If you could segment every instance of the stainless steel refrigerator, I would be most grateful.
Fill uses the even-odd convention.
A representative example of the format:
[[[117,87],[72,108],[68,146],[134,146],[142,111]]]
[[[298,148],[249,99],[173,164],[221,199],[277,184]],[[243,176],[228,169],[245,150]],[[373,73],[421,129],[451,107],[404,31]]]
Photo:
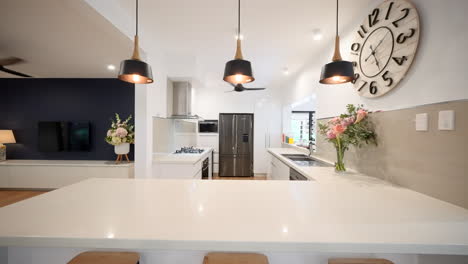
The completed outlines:
[[[253,114],[220,114],[218,128],[219,126],[219,177],[248,177],[253,176],[253,128],[254,124],[253,119]]]

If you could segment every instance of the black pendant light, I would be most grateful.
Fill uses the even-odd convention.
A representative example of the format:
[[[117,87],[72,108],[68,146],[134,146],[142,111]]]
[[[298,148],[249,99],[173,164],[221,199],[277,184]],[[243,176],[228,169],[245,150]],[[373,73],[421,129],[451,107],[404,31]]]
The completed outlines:
[[[145,84],[152,83],[153,81],[151,66],[140,59],[139,49],[138,28],[138,13],[139,9],[138,4],[138,0],[136,0],[136,33],[134,39],[134,47],[133,54],[131,59],[122,61],[120,67],[118,78],[123,81],[131,83],[141,84]]]
[[[255,79],[253,75],[251,64],[249,61],[243,59],[241,48],[241,44],[240,11],[241,9],[240,4],[240,0],[238,0],[238,23],[237,46],[234,60],[229,61],[226,63],[223,80],[234,85],[248,83],[254,81]]]
[[[322,69],[320,83],[325,84],[340,84],[349,82],[354,79],[354,71],[352,63],[348,61],[343,61],[340,52],[340,39],[338,33],[338,20],[339,12],[338,0],[336,0],[336,29],[335,48],[333,57],[332,62],[325,65]]]

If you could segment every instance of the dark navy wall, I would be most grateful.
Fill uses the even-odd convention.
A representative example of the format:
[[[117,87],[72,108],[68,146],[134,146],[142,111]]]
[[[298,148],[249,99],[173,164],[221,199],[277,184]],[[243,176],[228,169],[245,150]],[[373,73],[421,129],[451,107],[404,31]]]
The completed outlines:
[[[7,144],[7,159],[50,159],[55,160],[59,159],[68,160],[110,160],[115,159],[113,146],[107,144],[104,140],[107,131],[110,126],[110,118],[114,118],[114,113],[119,113],[121,117],[134,116],[135,102],[134,85],[115,79],[0,79],[0,129],[13,129],[18,144]],[[91,125],[91,152],[66,152],[46,153],[38,151],[38,121],[89,121]],[[133,159],[133,146],[129,157]]]

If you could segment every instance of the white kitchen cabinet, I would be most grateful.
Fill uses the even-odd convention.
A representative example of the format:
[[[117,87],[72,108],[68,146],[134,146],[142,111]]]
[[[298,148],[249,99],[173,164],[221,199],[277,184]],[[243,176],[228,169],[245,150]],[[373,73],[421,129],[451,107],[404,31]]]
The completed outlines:
[[[150,93],[149,95],[151,99],[152,97],[155,102],[152,109],[154,117],[166,118],[170,117],[173,113],[173,82],[167,78],[158,78],[157,82],[149,85],[150,87]]]
[[[189,155],[180,154],[182,155],[172,154],[160,155],[156,156],[153,160],[152,173],[152,178],[167,179],[202,179],[202,169],[204,160],[209,159],[208,172],[208,178],[211,179],[212,153],[211,149],[207,151],[200,155],[196,155],[187,154]]]
[[[269,154],[267,151],[268,148],[273,148],[280,147],[281,143],[281,107],[279,103],[267,98],[260,100],[256,103],[254,111],[254,173],[261,174],[268,173],[269,163]]]
[[[59,188],[91,178],[133,178],[133,164],[124,163],[116,164],[114,162],[96,161],[65,161],[59,160],[55,161],[51,160],[9,160],[0,164],[0,188],[16,188],[39,189],[54,189]]]
[[[282,180],[289,181],[289,179],[290,167],[274,156],[270,154],[270,158],[271,157],[267,175],[268,180]]]

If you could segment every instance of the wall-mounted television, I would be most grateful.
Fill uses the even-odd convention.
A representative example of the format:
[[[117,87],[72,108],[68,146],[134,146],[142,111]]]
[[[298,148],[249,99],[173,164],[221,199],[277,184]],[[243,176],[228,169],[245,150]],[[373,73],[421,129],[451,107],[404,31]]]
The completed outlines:
[[[83,151],[85,152],[90,151],[91,147],[90,138],[90,122],[73,122],[57,121],[53,122],[47,121],[38,122],[38,147],[40,152],[78,152]]]

